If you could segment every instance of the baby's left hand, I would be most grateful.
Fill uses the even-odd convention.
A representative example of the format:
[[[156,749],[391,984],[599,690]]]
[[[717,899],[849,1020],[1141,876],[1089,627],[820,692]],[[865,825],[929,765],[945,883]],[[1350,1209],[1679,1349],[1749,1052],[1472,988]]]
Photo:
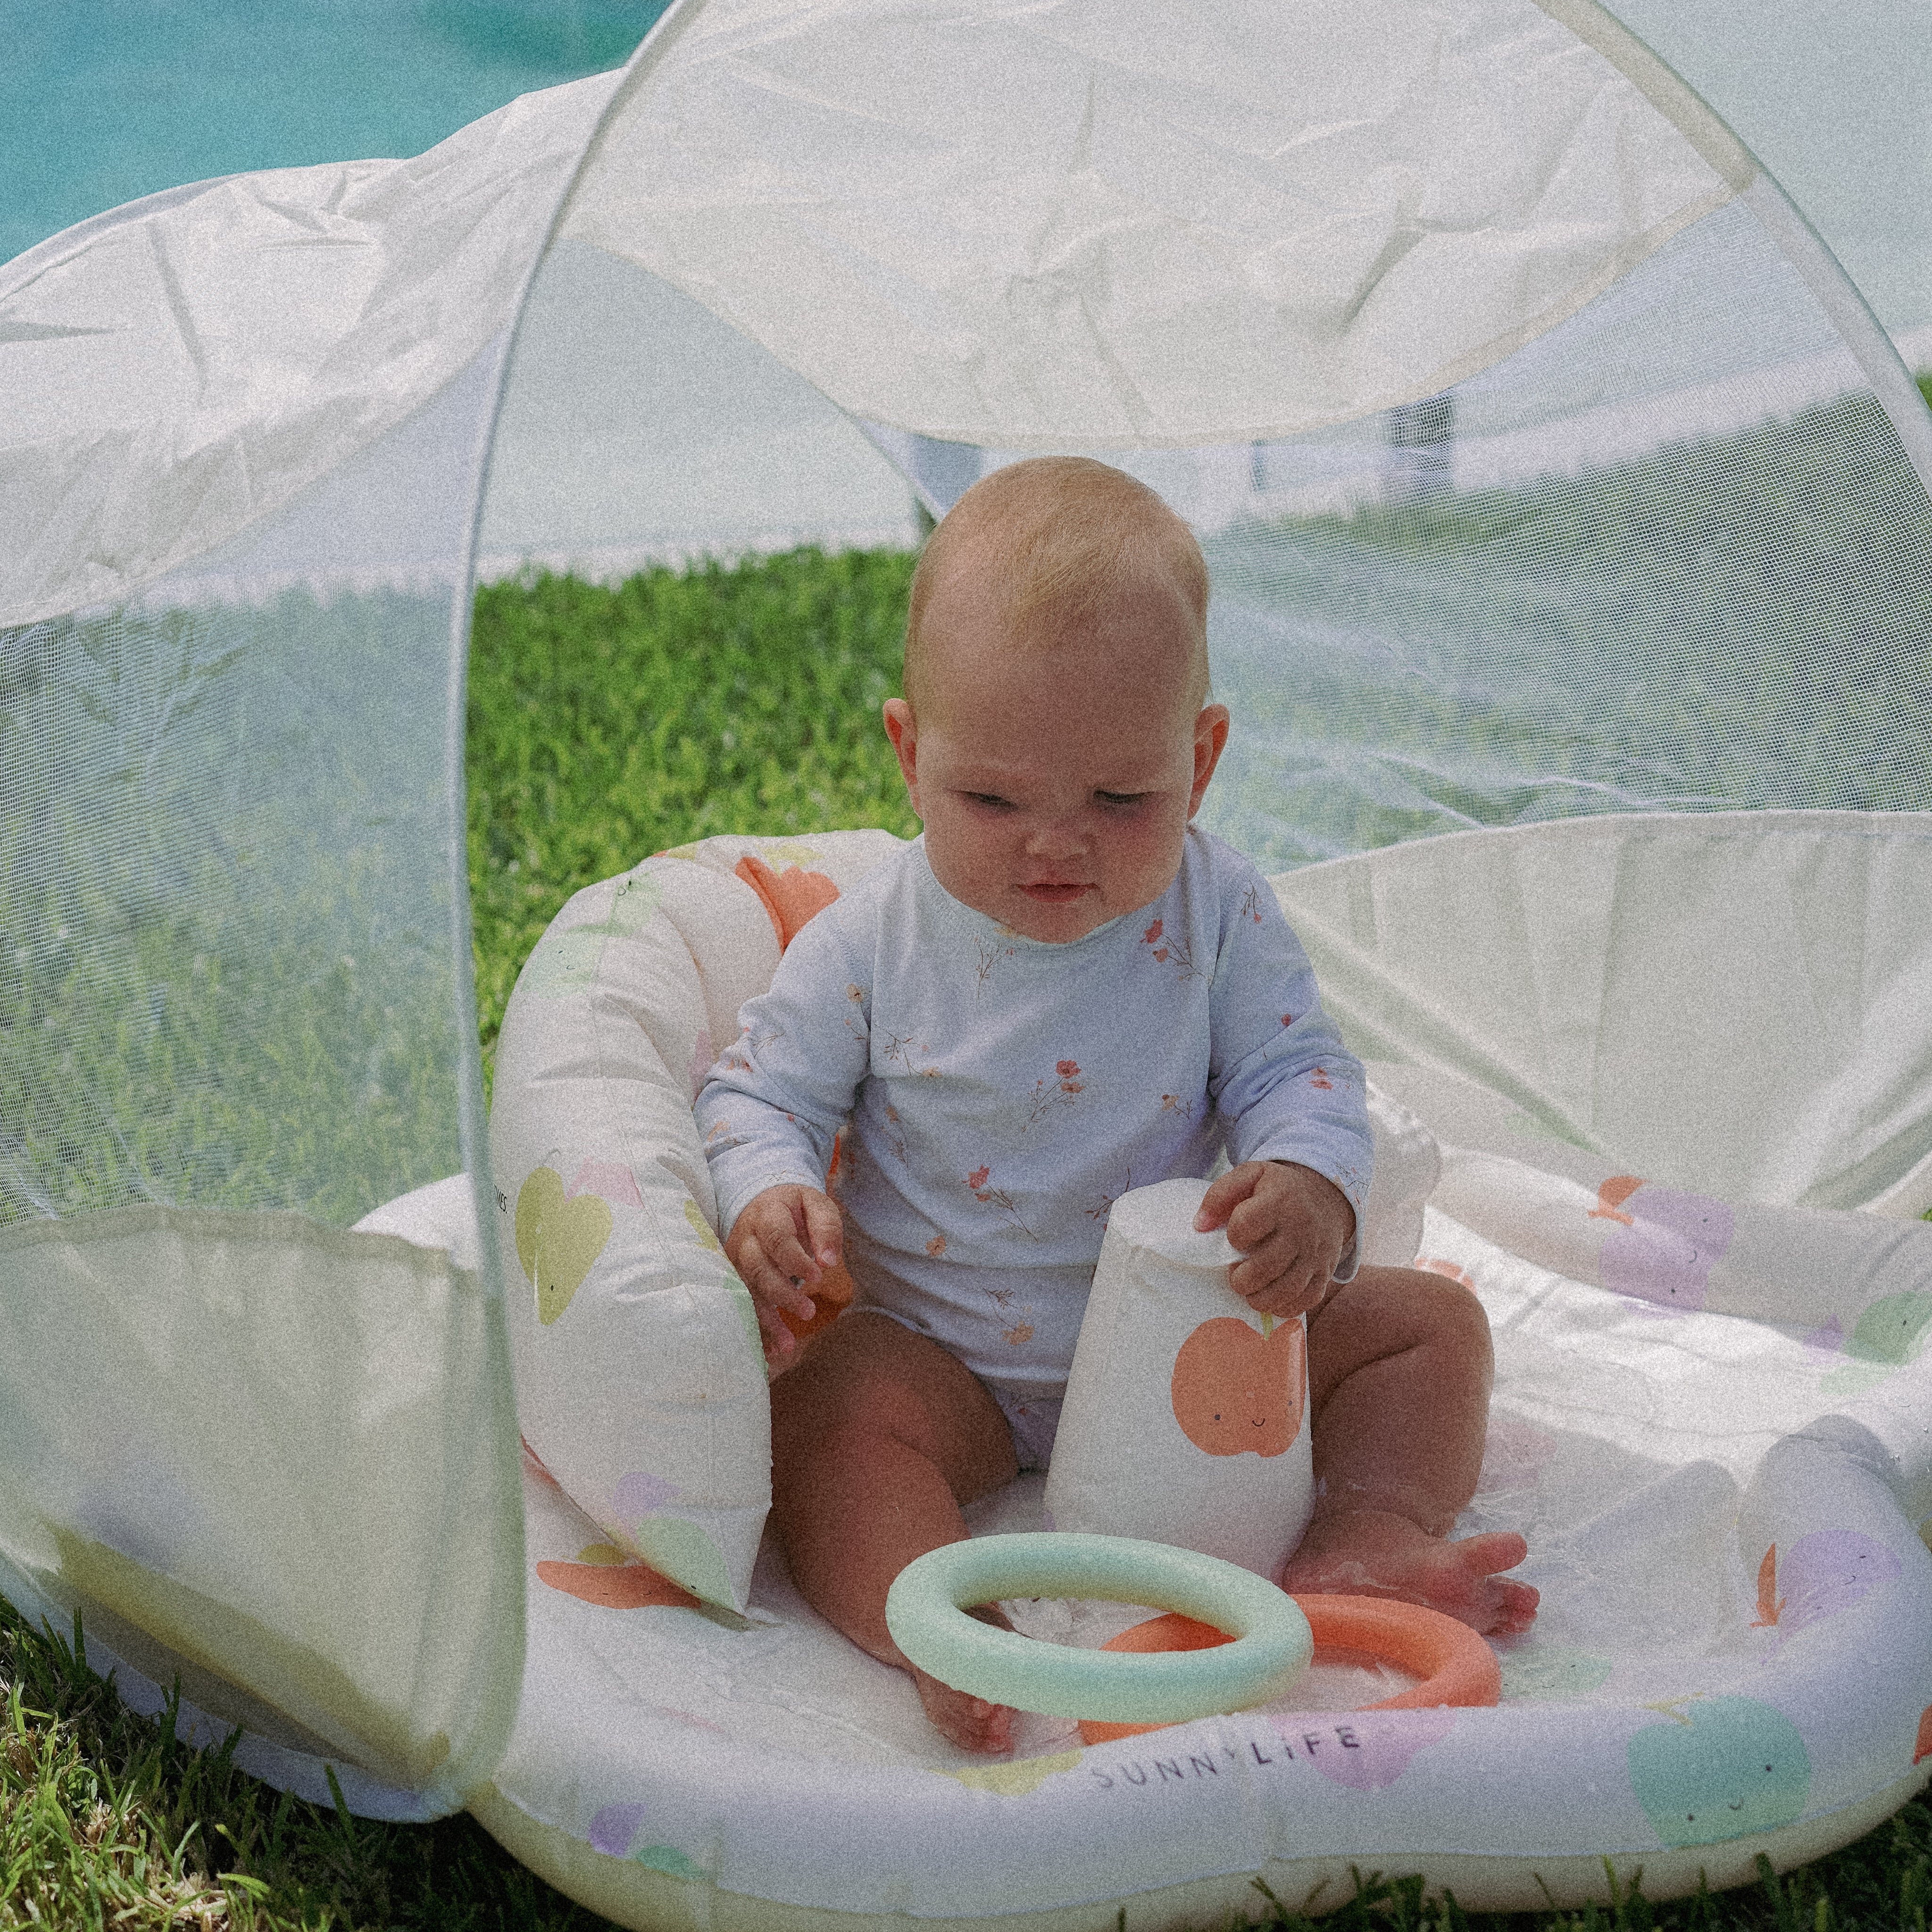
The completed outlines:
[[[1230,1285],[1259,1313],[1286,1318],[1312,1311],[1325,1298],[1334,1273],[1354,1234],[1355,1215],[1345,1195],[1327,1178],[1300,1163],[1252,1160],[1236,1168],[1210,1186],[1193,1226],[1201,1232],[1226,1225],[1228,1239],[1245,1258],[1229,1269]]]

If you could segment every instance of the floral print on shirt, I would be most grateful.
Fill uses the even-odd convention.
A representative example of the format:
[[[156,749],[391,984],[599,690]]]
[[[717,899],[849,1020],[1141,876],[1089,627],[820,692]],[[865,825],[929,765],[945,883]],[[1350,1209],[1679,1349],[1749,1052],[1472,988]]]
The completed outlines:
[[[1036,1080],[1026,1100],[1030,1108],[1018,1130],[1023,1135],[1057,1109],[1072,1107],[1085,1089],[1078,1063],[1070,1058],[1058,1060],[1054,1073]]]
[[[1012,957],[1018,949],[1010,944],[1002,946],[994,940],[982,936],[975,940],[974,964],[976,1000],[985,991],[997,966],[1004,960]]]
[[[975,1202],[992,1207],[1006,1220],[1010,1226],[1030,1239],[1035,1238],[1032,1230],[1023,1219],[1011,1193],[1006,1190],[990,1185],[991,1166],[984,1164],[964,1178]]]
[[[1143,931],[1142,944],[1151,950],[1151,958],[1158,964],[1173,963],[1180,981],[1184,982],[1194,978],[1196,971],[1191,943],[1184,936],[1170,935],[1166,932],[1164,920],[1157,917]]]

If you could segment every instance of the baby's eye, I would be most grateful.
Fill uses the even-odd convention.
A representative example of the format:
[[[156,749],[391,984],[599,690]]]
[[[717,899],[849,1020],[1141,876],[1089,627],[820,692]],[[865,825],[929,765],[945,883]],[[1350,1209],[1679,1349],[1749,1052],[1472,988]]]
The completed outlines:
[[[967,792],[964,796],[969,802],[990,809],[1006,810],[1011,808],[1011,802],[1000,795],[980,792]]]
[[[1128,794],[1102,790],[1095,794],[1102,804],[1117,808],[1129,808],[1141,804],[1148,794]]]

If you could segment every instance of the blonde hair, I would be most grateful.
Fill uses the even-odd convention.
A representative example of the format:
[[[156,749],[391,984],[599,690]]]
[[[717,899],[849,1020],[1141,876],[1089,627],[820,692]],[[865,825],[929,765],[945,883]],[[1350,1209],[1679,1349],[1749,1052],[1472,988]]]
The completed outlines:
[[[998,561],[995,578],[1003,625],[1009,636],[1022,644],[1042,644],[1095,622],[1125,584],[1170,586],[1193,618],[1192,703],[1204,701],[1209,686],[1204,628],[1209,584],[1204,560],[1190,529],[1153,490],[1124,472],[1088,458],[1045,456],[1001,467],[976,483],[958,500],[928,540],[912,580],[905,638],[904,690],[916,712],[925,668],[922,622],[937,586],[959,552],[988,546]]]

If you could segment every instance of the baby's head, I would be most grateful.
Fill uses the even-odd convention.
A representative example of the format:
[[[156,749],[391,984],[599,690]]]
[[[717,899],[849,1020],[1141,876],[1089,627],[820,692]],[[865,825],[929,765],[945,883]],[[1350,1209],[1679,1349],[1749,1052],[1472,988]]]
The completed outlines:
[[[1206,570],[1192,535],[1154,493],[1124,473],[1088,459],[1048,457],[1002,468],[967,492],[932,536],[914,578],[908,628],[904,698],[889,701],[885,716],[939,880],[954,897],[1034,939],[1070,941],[1160,896],[1179,869],[1186,826],[1210,778],[1227,733],[1226,708],[1207,703]]]

